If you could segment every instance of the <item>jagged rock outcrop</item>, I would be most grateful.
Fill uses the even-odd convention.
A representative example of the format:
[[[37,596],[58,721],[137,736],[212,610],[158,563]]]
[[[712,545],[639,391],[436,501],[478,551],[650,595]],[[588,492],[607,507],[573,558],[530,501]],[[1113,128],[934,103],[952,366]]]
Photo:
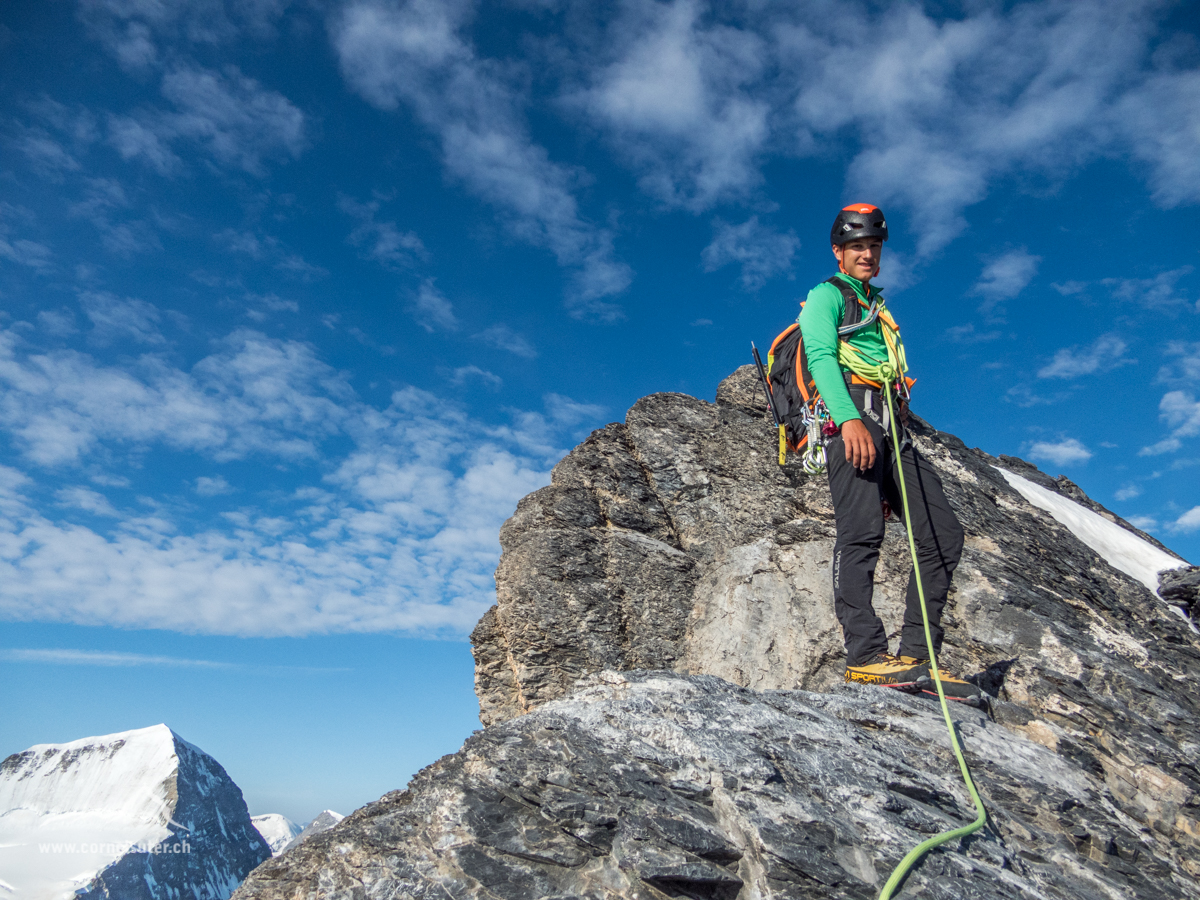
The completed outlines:
[[[721,384],[715,405],[674,393],[639,400],[623,422],[595,432],[555,468],[551,485],[525,497],[502,530],[497,602],[475,629],[476,684],[485,731],[398,791],[254,873],[238,897],[871,897],[898,857],[924,836],[971,817],[936,706],[840,683],[844,662],[828,577],[835,526],[825,480],[778,463],[748,366]],[[1200,897],[1199,636],[1192,621],[1194,585],[1185,562],[1084,495],[1078,487],[1010,457],[994,458],[914,418],[911,428],[922,452],[936,465],[968,538],[946,615],[948,667],[973,673],[994,699],[990,716],[956,710],[992,823],[988,831],[926,861],[904,891],[930,897]],[[997,466],[1028,480],[1144,540],[1154,559],[1181,570],[1163,577],[1161,598],[1144,576],[1130,577],[1013,488]],[[902,525],[891,521],[876,574],[876,605],[886,622],[898,628],[909,563]]]
[[[1200,566],[1192,566],[1187,568],[1163,572],[1160,577],[1159,593],[1164,600],[1186,612],[1190,619],[1200,619]]]

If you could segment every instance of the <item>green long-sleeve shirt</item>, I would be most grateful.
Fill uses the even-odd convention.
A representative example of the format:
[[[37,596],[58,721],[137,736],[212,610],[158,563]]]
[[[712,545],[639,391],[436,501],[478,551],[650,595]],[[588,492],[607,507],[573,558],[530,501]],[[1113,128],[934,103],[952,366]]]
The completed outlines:
[[[841,325],[845,310],[845,301],[839,289],[824,281],[809,292],[799,318],[808,366],[819,391],[836,425],[840,426],[847,420],[861,418],[851,399],[844,380],[845,369],[838,361],[837,345],[839,340],[837,330]],[[870,361],[887,361],[888,353],[879,321],[870,326],[859,330],[849,336],[848,341],[853,348]],[[839,273],[838,277],[853,287],[856,293],[867,303],[881,292],[872,286],[866,287],[855,278]]]

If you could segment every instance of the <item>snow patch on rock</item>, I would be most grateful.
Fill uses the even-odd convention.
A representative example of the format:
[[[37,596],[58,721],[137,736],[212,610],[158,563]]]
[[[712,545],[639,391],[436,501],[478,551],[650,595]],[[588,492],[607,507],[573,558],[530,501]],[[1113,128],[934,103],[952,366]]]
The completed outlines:
[[[1008,483],[1033,505],[1051,514],[1054,519],[1065,526],[1082,542],[1096,552],[1112,566],[1143,584],[1157,596],[1160,571],[1187,567],[1187,563],[1169,554],[1095,512],[1063,496],[1002,468],[996,467]]]

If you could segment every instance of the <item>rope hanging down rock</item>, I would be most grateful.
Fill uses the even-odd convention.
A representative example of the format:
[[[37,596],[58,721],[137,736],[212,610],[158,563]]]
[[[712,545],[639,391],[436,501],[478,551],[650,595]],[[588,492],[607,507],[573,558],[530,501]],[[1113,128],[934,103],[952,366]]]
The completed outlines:
[[[914,847],[899,863],[883,887],[878,900],[889,900],[898,886],[919,859],[928,851],[952,840],[970,835],[983,827],[987,818],[986,810],[972,779],[954,728],[938,670],[911,522],[897,422],[897,416],[893,400],[893,385],[899,374],[892,365],[880,364],[877,374],[881,375],[890,414],[893,443],[896,455],[904,517],[922,615],[930,668],[936,687],[953,750],[966,786],[978,813],[977,818],[971,824],[940,833]]]

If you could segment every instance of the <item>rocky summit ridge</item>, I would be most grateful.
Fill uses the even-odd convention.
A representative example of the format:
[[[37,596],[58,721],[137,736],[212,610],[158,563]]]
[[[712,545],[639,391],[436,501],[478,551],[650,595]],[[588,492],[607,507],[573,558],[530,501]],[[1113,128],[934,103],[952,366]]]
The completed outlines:
[[[752,371],[746,366],[721,383],[715,405],[680,394],[654,394],[636,403],[624,421],[597,431],[556,466],[551,484],[523,499],[502,530],[497,601],[472,634],[483,731],[392,793],[256,870],[234,896],[241,898],[828,898],[873,898],[899,858],[920,840],[974,818],[935,703],[841,682],[843,659],[828,577],[834,527],[826,481],[777,464]],[[945,617],[947,667],[973,673],[993,698],[989,712],[955,708],[956,725],[990,816],[985,830],[930,854],[908,879],[899,895],[943,898],[1200,898],[1199,633],[1200,572],[1090,499],[1078,487],[1011,457],[994,458],[914,418],[911,429],[922,453],[934,463],[968,537]],[[1112,563],[1010,484],[1016,475],[1119,527],[1171,566],[1157,592]],[[898,627],[909,563],[901,525],[891,521],[876,575],[876,604],[886,623]]]

